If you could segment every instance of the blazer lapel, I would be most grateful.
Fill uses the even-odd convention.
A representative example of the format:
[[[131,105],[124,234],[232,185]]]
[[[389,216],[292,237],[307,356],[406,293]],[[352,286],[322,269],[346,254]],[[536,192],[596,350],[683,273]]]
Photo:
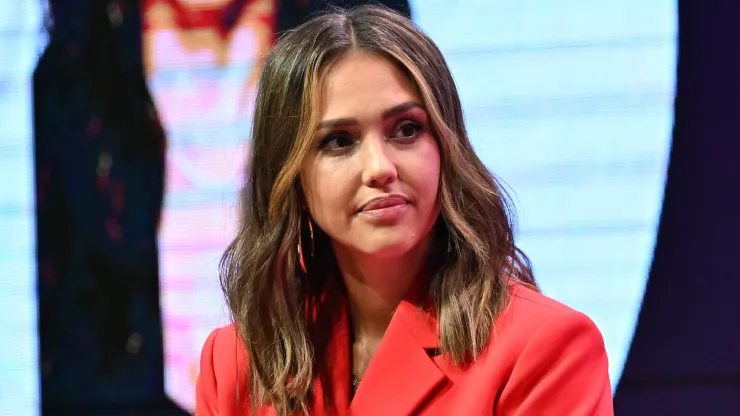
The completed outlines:
[[[341,308],[342,312],[338,320],[333,326],[330,344],[328,354],[331,382],[332,386],[324,386],[318,378],[315,382],[313,415],[320,416],[326,415],[326,403],[324,403],[323,392],[326,387],[332,389],[333,395],[333,405],[334,411],[330,414],[340,416],[348,416],[349,408],[350,384],[350,371],[351,361],[350,352],[349,319],[345,308]]]
[[[436,365],[430,354],[434,355],[439,348],[436,320],[429,314],[420,311],[415,305],[405,301],[399,305],[383,338],[363,377],[349,408],[352,415],[359,416],[384,414],[393,415],[403,415],[412,414],[436,391],[446,379],[444,372]]]

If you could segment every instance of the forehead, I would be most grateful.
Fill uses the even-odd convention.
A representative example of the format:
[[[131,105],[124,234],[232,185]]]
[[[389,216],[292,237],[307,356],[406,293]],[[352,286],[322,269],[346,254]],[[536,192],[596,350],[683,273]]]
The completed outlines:
[[[398,66],[388,59],[378,55],[364,52],[351,52],[332,64],[324,74],[319,101],[319,113],[320,119],[328,119],[348,117],[376,116],[384,110],[404,102],[413,101],[421,102],[414,85],[409,78]]]

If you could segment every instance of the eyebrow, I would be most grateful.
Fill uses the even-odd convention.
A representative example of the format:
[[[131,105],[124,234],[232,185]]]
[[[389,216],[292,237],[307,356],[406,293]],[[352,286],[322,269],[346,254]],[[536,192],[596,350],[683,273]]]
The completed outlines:
[[[409,101],[392,107],[385,110],[381,113],[381,118],[384,120],[394,116],[396,116],[413,108],[419,108],[424,110],[423,106],[417,102],[413,101]],[[359,123],[358,118],[341,118],[337,119],[333,119],[321,121],[318,125],[317,129],[335,127],[345,127],[355,125]]]

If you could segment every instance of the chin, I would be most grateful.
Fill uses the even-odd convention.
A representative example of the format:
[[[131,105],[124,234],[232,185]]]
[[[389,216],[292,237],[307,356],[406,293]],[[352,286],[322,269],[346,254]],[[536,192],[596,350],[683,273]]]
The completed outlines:
[[[402,257],[409,252],[411,248],[407,245],[403,244],[392,245],[386,244],[369,247],[362,247],[360,251],[367,255],[380,259],[391,259],[398,258]]]
[[[412,237],[413,233],[409,232],[372,232],[367,234],[361,239],[361,243],[354,247],[357,251],[369,256],[376,257],[380,259],[389,259],[402,257],[411,251],[416,245],[420,243],[419,239]]]

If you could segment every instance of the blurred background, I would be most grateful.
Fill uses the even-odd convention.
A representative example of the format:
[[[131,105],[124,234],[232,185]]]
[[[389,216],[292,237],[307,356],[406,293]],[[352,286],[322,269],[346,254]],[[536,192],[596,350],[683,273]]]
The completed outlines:
[[[228,323],[218,282],[217,262],[235,230],[237,197],[249,144],[251,108],[261,62],[279,32],[298,25],[328,2],[315,0],[0,0],[0,24],[0,415],[184,415],[192,412],[200,350],[211,329]],[[740,3],[716,0],[537,0],[413,0],[380,2],[409,15],[440,46],[457,81],[472,141],[484,162],[510,188],[519,216],[518,242],[531,259],[543,293],[591,316],[605,337],[617,415],[740,415],[740,122],[740,24]],[[329,1],[333,5],[350,6],[364,1]]]

